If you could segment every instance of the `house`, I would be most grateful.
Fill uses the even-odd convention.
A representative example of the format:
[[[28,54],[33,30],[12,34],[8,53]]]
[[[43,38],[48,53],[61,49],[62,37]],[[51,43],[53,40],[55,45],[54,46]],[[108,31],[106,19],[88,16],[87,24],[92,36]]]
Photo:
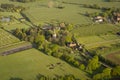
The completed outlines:
[[[54,28],[52,26],[46,25],[41,28],[44,30],[52,30]]]
[[[104,21],[104,18],[101,16],[97,16],[93,18],[94,23],[95,22],[99,22],[99,23]]]
[[[77,46],[77,44],[73,42],[69,42],[68,44],[67,42],[67,46],[73,48]]]
[[[52,38],[56,38],[57,36],[57,34],[55,32],[52,36],[54,37]]]
[[[120,22],[120,13],[118,13],[117,16],[117,22]]]

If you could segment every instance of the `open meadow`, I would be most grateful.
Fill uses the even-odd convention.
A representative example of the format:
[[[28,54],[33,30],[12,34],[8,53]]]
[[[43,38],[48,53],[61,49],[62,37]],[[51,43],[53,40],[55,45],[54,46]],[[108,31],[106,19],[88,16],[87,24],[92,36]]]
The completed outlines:
[[[41,52],[35,49],[31,49],[24,51],[13,54],[6,56],[0,56],[0,79],[3,80],[12,80],[9,78],[20,78],[24,80],[36,80],[36,76],[39,74],[42,74],[47,76],[54,77],[56,75],[57,75],[74,74],[77,78],[84,79],[89,79],[84,72],[76,68],[71,66],[65,62],[59,59],[55,58],[51,56],[48,56]],[[54,64],[54,68],[52,69],[50,68],[52,64],[53,66]],[[59,63],[61,64],[56,64]]]
[[[120,65],[120,51],[116,51],[118,52],[109,53],[111,54],[106,55],[106,58],[110,60],[115,63]]]

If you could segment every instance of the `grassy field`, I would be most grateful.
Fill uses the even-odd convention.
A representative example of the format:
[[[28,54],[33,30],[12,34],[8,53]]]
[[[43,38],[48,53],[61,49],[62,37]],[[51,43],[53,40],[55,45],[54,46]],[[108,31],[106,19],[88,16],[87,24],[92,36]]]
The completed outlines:
[[[120,65],[120,51],[116,51],[118,52],[109,53],[111,54],[106,55],[106,58],[110,60],[115,63]]]
[[[0,47],[0,53],[4,52],[9,51],[20,48],[31,45],[31,43],[24,41],[20,41],[22,42],[19,42],[7,45]]]
[[[115,43],[120,42],[120,36],[118,36],[115,34],[118,30],[119,32],[120,27],[110,24],[93,24],[93,25],[78,27],[80,26],[75,27],[72,31],[72,34],[73,32],[78,42],[84,44],[86,48],[91,48],[101,46],[107,45],[108,46],[111,44]]]
[[[81,24],[81,27],[79,26],[76,27],[71,31],[75,33],[73,34],[77,37],[82,37],[85,36],[83,37],[88,36],[92,36],[97,35],[97,36],[101,35],[105,35],[113,33],[119,31],[120,27],[116,26],[112,24],[92,24],[94,25],[90,24],[92,25],[86,25],[88,26],[83,25],[83,27]]]
[[[80,70],[73,67],[61,60],[55,58],[51,56],[48,56],[42,53],[35,49],[32,49],[28,50],[16,53],[17,54],[13,54],[6,56],[0,56],[0,79],[3,80],[8,80],[12,77],[18,78],[22,78],[24,80],[35,80],[37,74],[38,75],[39,73],[47,76],[47,75],[52,77],[56,75],[73,74],[77,77],[83,79],[87,80],[86,79],[88,78],[85,73]],[[49,69],[49,65],[50,65],[53,64],[57,66],[53,69]],[[60,65],[56,65],[56,63],[57,63],[59,62],[62,64]]]
[[[1,27],[4,27],[4,29],[6,29],[6,30],[10,31],[17,28],[29,28],[32,25],[26,21],[25,21],[25,23],[22,23],[19,21],[20,18],[24,18],[19,13],[16,12],[13,13],[13,12],[2,12],[0,13],[1,16],[7,16],[8,18],[9,16],[13,16],[14,17],[12,21],[7,23],[1,23],[2,26]],[[17,19],[18,19],[18,20]],[[26,24],[25,24],[26,23]]]
[[[16,43],[21,41],[19,39],[15,37],[11,34],[7,32],[2,29],[0,29],[0,47],[11,44]]]
[[[27,9],[24,13],[29,17],[31,21],[37,24],[49,22],[56,20],[63,22],[71,23],[76,24],[87,24],[92,23],[92,20],[89,18],[85,16],[84,15],[85,12],[93,13],[94,12],[100,12],[100,10],[87,8],[82,7],[81,4],[97,4],[102,7],[102,6],[111,7],[120,7],[119,2],[115,3],[117,2],[114,2],[110,3],[112,2],[107,3],[109,2],[105,2],[102,0],[88,0],[90,1],[84,0],[64,0],[65,4],[64,2],[63,4],[61,0],[55,0],[54,3],[55,6],[60,5],[64,6],[66,8],[60,9],[53,7],[55,8],[48,8],[47,5],[49,1],[50,0],[39,0],[35,2],[31,3],[30,1],[30,3],[26,3],[14,2],[7,0],[1,0],[0,3],[11,3],[11,4],[23,6],[27,8]],[[23,27],[27,28],[30,26],[23,24],[19,23],[21,24],[7,25],[6,24],[5,29],[10,30],[14,29],[17,25],[18,28],[22,27],[23,29]],[[21,17],[21,15],[17,13],[6,12],[2,12],[4,13],[1,13],[1,15],[15,15],[17,17]],[[76,3],[78,4],[73,4]]]
[[[76,24],[85,24],[92,23],[91,19],[83,15],[84,13],[85,15],[85,12],[93,13],[96,12],[100,12],[100,10],[92,9],[88,8],[84,8],[80,5],[83,4],[97,4],[102,7],[102,6],[107,7],[112,7],[117,6],[115,7],[120,7],[119,2],[117,3],[113,3],[115,4],[111,3],[104,2],[101,0],[88,0],[90,1],[84,0],[64,0],[64,2],[68,2],[66,3],[62,3],[62,1],[60,0],[58,0],[54,1],[54,4],[57,5],[61,5],[65,7],[66,8],[61,9],[55,8],[48,8],[47,5],[49,1],[50,0],[43,0],[41,1],[35,2],[32,4],[30,3],[25,5],[30,8],[30,10],[29,8],[26,12],[25,10],[25,14],[29,17],[31,21],[37,24],[41,23],[42,22],[49,22],[54,20],[58,20],[59,21],[71,23]],[[73,3],[78,3],[76,4]],[[24,7],[24,4],[23,5]]]

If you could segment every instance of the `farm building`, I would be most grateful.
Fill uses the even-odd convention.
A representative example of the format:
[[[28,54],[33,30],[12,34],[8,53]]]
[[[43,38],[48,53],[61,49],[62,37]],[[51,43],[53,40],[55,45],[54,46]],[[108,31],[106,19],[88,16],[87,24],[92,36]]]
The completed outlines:
[[[76,43],[72,42],[70,42],[66,44],[68,45],[66,46],[71,47],[76,47]]]
[[[118,13],[117,16],[117,21],[120,22],[120,13]]]
[[[98,22],[103,22],[104,20],[105,19],[101,16],[96,16],[98,17],[94,17],[93,20],[93,21]]]

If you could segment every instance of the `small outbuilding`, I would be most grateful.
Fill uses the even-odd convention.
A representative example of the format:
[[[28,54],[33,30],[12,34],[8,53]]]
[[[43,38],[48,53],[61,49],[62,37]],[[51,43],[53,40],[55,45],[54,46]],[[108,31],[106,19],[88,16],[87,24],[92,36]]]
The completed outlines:
[[[99,23],[104,21],[104,18],[101,16],[97,16],[93,18],[94,23],[95,22],[99,22]]]

